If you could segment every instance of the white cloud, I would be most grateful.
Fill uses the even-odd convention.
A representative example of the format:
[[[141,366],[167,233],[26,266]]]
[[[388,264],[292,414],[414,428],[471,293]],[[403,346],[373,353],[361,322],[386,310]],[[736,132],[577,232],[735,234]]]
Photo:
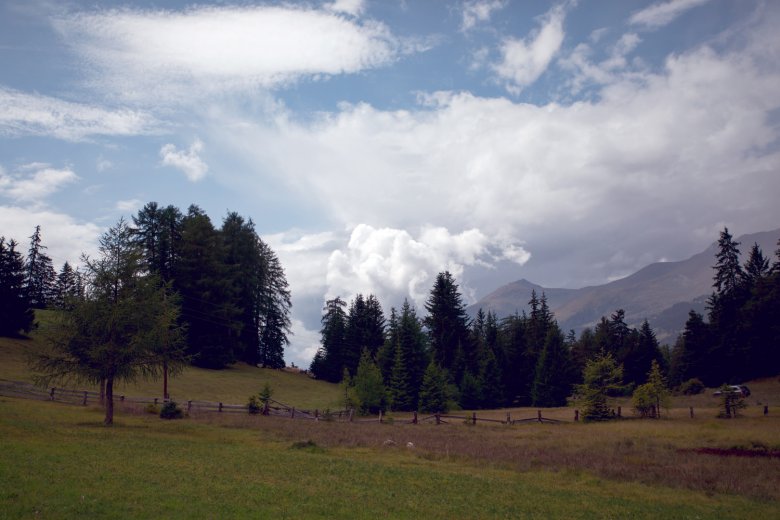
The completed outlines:
[[[123,212],[129,212],[133,213],[138,209],[142,207],[143,203],[140,199],[130,199],[128,200],[123,200],[117,201],[116,205],[116,209]]]
[[[0,168],[0,194],[17,202],[28,202],[39,203],[65,185],[74,182],[80,178],[69,168],[57,169],[43,163],[32,163],[19,167],[14,175],[7,174],[4,170]]]
[[[336,0],[331,3],[325,5],[326,10],[338,13],[343,13],[355,16],[360,16],[365,10],[365,4],[364,0]]]
[[[603,85],[635,76],[638,70],[631,70],[637,67],[630,67],[628,56],[642,40],[634,33],[626,33],[621,36],[615,44],[610,47],[608,57],[597,63],[592,62],[593,50],[591,46],[583,43],[576,46],[574,50],[559,60],[559,64],[563,69],[572,73],[572,77],[568,80],[569,88],[573,94],[577,94],[587,84]]]
[[[163,164],[167,166],[171,166],[180,170],[185,174],[190,181],[196,182],[202,179],[206,174],[208,170],[208,166],[199,156],[203,149],[203,143],[197,138],[192,144],[187,151],[177,149],[175,145],[171,144],[164,145],[160,150],[160,156]]]
[[[8,239],[12,238],[21,244],[20,251],[26,251],[31,236],[36,225],[41,225],[42,243],[48,248],[47,253],[52,259],[57,271],[66,260],[74,266],[79,265],[81,254],[86,253],[93,256],[97,253],[97,240],[103,230],[93,223],[85,222],[78,222],[68,215],[51,210],[6,206],[0,206],[0,233]]]
[[[494,11],[502,9],[506,6],[505,0],[472,0],[464,2],[462,12],[461,31],[467,31],[473,28],[479,23],[489,21]]]
[[[328,291],[326,297],[340,296],[347,299],[358,293],[373,293],[385,301],[397,301],[408,295],[417,305],[421,306],[437,273],[446,269],[451,271],[456,277],[462,274],[463,264],[474,264],[485,251],[487,238],[477,230],[472,230],[453,236],[445,228],[429,228],[422,231],[419,238],[415,239],[405,230],[387,228],[377,229],[362,223],[353,230],[346,248],[334,251],[329,258],[327,276]]]
[[[711,0],[670,0],[662,3],[657,3],[639,11],[632,15],[629,22],[634,25],[641,25],[651,29],[658,28],[668,24],[685,12],[693,8],[705,4]]]
[[[737,53],[718,53],[706,47],[669,57],[663,69],[654,74],[644,70],[629,76],[615,73],[592,101],[539,106],[502,99],[486,99],[466,93],[437,93],[422,97],[420,110],[381,110],[366,104],[343,105],[340,110],[304,123],[275,113],[272,121],[220,120],[209,126],[235,129],[219,144],[253,165],[263,177],[257,190],[263,190],[268,178],[288,187],[308,205],[321,208],[327,219],[355,230],[362,223],[377,229],[414,230],[422,223],[445,228],[455,234],[474,227],[494,242],[525,242],[532,252],[555,240],[570,241],[567,248],[585,246],[583,238],[611,234],[613,244],[618,230],[635,230],[619,236],[627,258],[639,259],[629,253],[647,247],[642,236],[661,236],[662,229],[692,229],[727,219],[748,219],[762,229],[780,217],[772,194],[780,192],[780,156],[777,149],[780,130],[770,117],[780,106],[776,91],[780,78],[777,62],[753,60],[753,52],[770,53],[780,47],[780,40],[775,35]],[[629,34],[616,46],[615,57],[627,52],[638,40]],[[350,267],[363,253],[342,248]],[[560,274],[577,279],[576,266]],[[674,249],[663,250],[653,256],[674,255]],[[619,265],[621,273],[641,265]],[[408,244],[422,241],[415,235]]]
[[[50,136],[70,141],[80,141],[92,136],[106,135],[119,136],[158,134],[161,126],[154,117],[143,111],[120,109],[114,110],[97,106],[70,102],[48,96],[26,93],[0,86],[0,136],[8,137],[29,136]]]
[[[258,88],[272,88],[300,79],[353,73],[389,64],[402,52],[413,52],[415,48],[393,36],[384,24],[369,20],[360,22],[334,11],[358,13],[363,5],[359,2],[337,2],[321,10],[287,4],[279,6],[194,7],[181,12],[158,10],[132,10],[128,9],[77,13],[56,19],[54,23],[65,41],[92,66],[94,86],[120,99],[151,102],[191,100],[201,94],[238,90],[256,92]]]
[[[553,8],[541,18],[540,27],[524,39],[508,38],[504,39],[500,49],[502,56],[501,61],[493,65],[493,69],[500,79],[506,82],[505,86],[510,93],[518,94],[527,86],[535,82],[547,68],[563,43],[564,35],[563,24],[566,12],[563,6],[559,5]]]

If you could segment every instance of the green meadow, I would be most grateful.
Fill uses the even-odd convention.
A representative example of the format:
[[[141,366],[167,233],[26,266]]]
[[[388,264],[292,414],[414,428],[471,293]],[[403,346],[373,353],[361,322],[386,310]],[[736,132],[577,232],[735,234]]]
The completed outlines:
[[[780,458],[770,456],[780,454],[780,380],[770,379],[751,383],[753,392],[743,418],[718,421],[712,395],[677,398],[670,415],[661,420],[630,419],[601,424],[573,423],[573,408],[544,410],[544,416],[566,420],[560,424],[507,425],[450,420],[448,424],[404,424],[405,415],[389,416],[385,424],[311,421],[237,414],[197,413],[182,420],[165,421],[139,407],[119,406],[113,427],[103,427],[101,408],[0,397],[0,518],[515,518],[780,518]],[[225,371],[189,369],[172,381],[171,392],[175,397],[242,403],[269,381],[276,399],[301,408],[338,408],[339,388],[302,375],[241,365]],[[25,359],[29,352],[41,347],[50,319],[44,314],[32,339],[0,339],[0,378],[31,381]],[[160,381],[140,381],[118,390],[129,395],[160,396]],[[512,418],[535,417],[536,409],[512,409]],[[503,418],[508,410],[478,411],[480,417]],[[734,450],[754,456],[722,456]],[[702,447],[720,452],[716,455],[699,452]],[[696,408],[696,419],[689,418],[689,406]],[[770,405],[770,414],[763,416],[763,404]],[[624,413],[630,415],[628,403],[623,401]]]

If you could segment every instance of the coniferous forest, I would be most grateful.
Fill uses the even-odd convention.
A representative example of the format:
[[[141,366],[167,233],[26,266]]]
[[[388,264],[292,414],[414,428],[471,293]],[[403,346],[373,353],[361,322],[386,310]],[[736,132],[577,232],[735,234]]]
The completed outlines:
[[[75,268],[66,261],[57,275],[46,251],[40,227],[35,228],[26,257],[21,256],[17,242],[0,238],[0,294],[3,318],[0,334],[7,335],[30,331],[34,325],[32,309],[55,308],[67,311],[80,302],[94,298],[100,281],[85,275],[104,271],[119,259],[138,257],[138,262],[124,262],[124,269],[132,269],[133,273],[116,273],[116,279],[152,278],[157,286],[164,287],[177,311],[176,331],[183,333],[185,358],[195,365],[208,368],[223,368],[237,361],[273,368],[284,368],[284,350],[289,342],[291,297],[284,271],[275,253],[256,233],[253,222],[233,212],[227,214],[218,229],[198,206],[192,204],[185,214],[172,205],[162,207],[150,201],[132,219],[132,224],[122,221],[101,239],[111,241],[99,259],[82,258],[84,266]]]
[[[321,345],[310,366],[310,373],[318,379],[343,384],[348,403],[369,412],[386,409],[436,411],[457,407],[472,409],[511,406],[561,407],[582,383],[587,364],[610,359],[619,367],[622,379],[615,387],[626,394],[648,382],[649,373],[661,374],[674,388],[696,379],[711,387],[780,374],[780,241],[772,259],[754,244],[741,265],[739,245],[725,228],[721,233],[713,268],[713,289],[706,317],[691,310],[685,329],[672,346],[660,345],[647,319],[638,328],[627,325],[622,308],[578,333],[561,330],[544,296],[533,292],[526,311],[503,317],[481,310],[470,319],[456,280],[448,271],[439,273],[424,305],[423,316],[409,301],[385,314],[376,296],[357,294],[349,303],[337,297],[325,302],[321,322]],[[192,204],[185,215],[175,206],[160,207],[152,201],[132,217],[132,225],[121,221],[111,239],[139,256],[138,276],[151,277],[176,308],[176,331],[184,337],[186,359],[201,367],[223,368],[237,361],[273,368],[284,368],[284,352],[290,332],[290,293],[282,266],[271,248],[257,236],[253,222],[229,212],[218,229],[200,208]],[[90,278],[66,262],[57,274],[46,252],[40,227],[34,228],[26,258],[15,241],[0,238],[0,290],[3,336],[30,331],[34,326],[32,308],[72,309],[75,302],[90,298]],[[100,263],[84,257],[85,265],[94,269]]]

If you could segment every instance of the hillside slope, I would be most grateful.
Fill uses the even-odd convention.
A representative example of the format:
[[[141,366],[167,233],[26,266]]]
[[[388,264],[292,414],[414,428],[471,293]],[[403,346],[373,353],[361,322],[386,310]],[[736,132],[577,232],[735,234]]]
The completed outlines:
[[[524,280],[513,282],[497,289],[469,307],[469,313],[473,315],[480,308],[493,310],[500,318],[526,309],[534,288],[539,296],[543,291],[547,296],[549,305],[564,330],[573,329],[578,332],[584,328],[593,325],[603,316],[608,315],[620,308],[625,310],[628,324],[635,325],[648,318],[661,340],[672,338],[683,328],[688,312],[692,308],[700,312],[704,310],[705,300],[712,291],[713,266],[715,262],[716,242],[705,250],[683,261],[653,263],[626,277],[603,285],[586,287],[579,289],[546,288]],[[754,243],[758,243],[766,256],[772,256],[780,234],[778,230],[744,235],[737,239],[744,257]]]
[[[171,379],[169,389],[174,401],[201,400],[240,404],[245,404],[250,396],[261,391],[266,381],[272,387],[274,399],[298,408],[313,409],[336,409],[343,406],[338,385],[315,380],[303,374],[277,370],[259,368],[242,363],[238,363],[227,369],[215,370],[189,367],[181,374]],[[32,381],[32,374],[27,363],[28,356],[45,346],[43,337],[51,324],[51,311],[37,311],[36,316],[40,326],[28,339],[0,337],[0,379]],[[116,385],[115,394],[153,397],[162,395],[162,381],[139,380],[133,383]],[[89,385],[79,385],[79,388],[90,389]]]

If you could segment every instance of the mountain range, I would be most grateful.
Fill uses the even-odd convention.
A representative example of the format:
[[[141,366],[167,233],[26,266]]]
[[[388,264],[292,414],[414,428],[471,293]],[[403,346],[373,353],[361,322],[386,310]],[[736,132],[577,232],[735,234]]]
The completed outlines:
[[[632,326],[638,326],[646,318],[661,341],[671,343],[683,329],[691,308],[704,315],[707,298],[712,292],[715,258],[718,243],[714,242],[707,249],[682,261],[653,263],[626,277],[601,285],[584,287],[579,289],[547,288],[522,279],[500,287],[466,309],[471,316],[475,315],[479,308],[494,311],[500,318],[524,311],[528,312],[528,302],[534,289],[539,297],[544,293],[550,307],[564,332],[572,329],[578,333],[585,328],[594,326],[602,316],[609,316],[618,309],[624,309],[627,323]],[[743,262],[754,243],[758,244],[766,257],[773,261],[777,242],[780,237],[780,229],[744,235],[738,238]]]

